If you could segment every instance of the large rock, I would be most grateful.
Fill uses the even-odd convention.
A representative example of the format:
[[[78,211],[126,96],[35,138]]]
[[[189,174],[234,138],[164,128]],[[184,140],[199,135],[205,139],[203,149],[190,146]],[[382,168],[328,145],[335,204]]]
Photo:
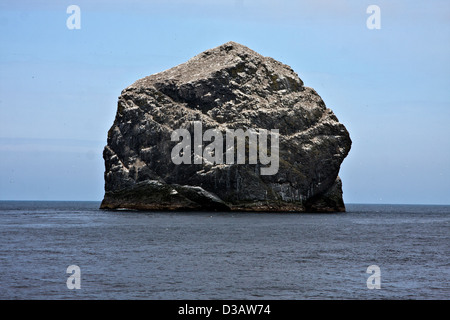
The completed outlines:
[[[290,67],[268,57],[263,56],[238,43],[229,42],[218,47],[208,50],[173,68],[141,79],[123,90],[119,98],[115,121],[108,133],[107,145],[104,150],[105,168],[105,196],[101,205],[103,209],[123,208],[145,210],[205,210],[326,212],[345,211],[342,195],[342,185],[338,175],[341,164],[351,148],[351,140],[346,129],[314,90],[304,86],[302,81]],[[279,169],[274,175],[262,175],[261,168],[268,167],[260,163],[250,164],[247,156],[245,164],[219,164],[200,159],[200,164],[175,164],[171,157],[172,148],[179,143],[170,139],[174,129],[184,128],[191,132],[194,141],[194,121],[200,121],[203,131],[216,128],[225,134],[225,130],[242,129],[246,131],[279,130]],[[203,142],[203,148],[211,142]]]

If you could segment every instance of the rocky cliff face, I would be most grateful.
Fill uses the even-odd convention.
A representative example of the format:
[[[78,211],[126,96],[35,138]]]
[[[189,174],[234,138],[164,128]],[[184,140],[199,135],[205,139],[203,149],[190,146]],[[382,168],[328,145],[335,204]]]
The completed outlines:
[[[263,56],[240,44],[229,42],[218,47],[208,50],[173,68],[141,79],[123,90],[119,98],[115,121],[108,133],[108,139],[103,155],[105,162],[105,196],[101,205],[103,209],[124,208],[146,210],[208,210],[324,212],[345,211],[342,195],[342,185],[338,175],[341,164],[351,148],[349,133],[314,90],[304,86],[302,81],[290,67],[268,57]],[[195,123],[201,124],[202,131],[214,129],[226,136],[226,131],[241,129],[247,132],[253,130],[261,136],[262,129],[278,131],[279,149],[272,149],[273,156],[278,153],[276,174],[261,174],[261,168],[268,167],[260,161],[251,162],[247,153],[245,163],[211,162],[201,154],[196,153]],[[181,140],[172,141],[172,135],[175,129],[185,129],[191,134],[193,145],[185,155],[193,159],[191,163],[174,164],[172,150]],[[200,140],[198,147],[203,149],[212,142]],[[275,140],[268,139],[268,150]],[[222,150],[217,151],[228,152],[225,142]],[[245,150],[249,152],[249,140]]]

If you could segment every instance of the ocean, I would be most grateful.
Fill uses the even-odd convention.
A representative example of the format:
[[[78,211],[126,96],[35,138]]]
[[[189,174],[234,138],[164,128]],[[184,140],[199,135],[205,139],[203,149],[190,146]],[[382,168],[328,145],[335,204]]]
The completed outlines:
[[[445,300],[450,298],[450,206],[347,204],[347,212],[332,214],[282,213],[169,212],[105,211],[98,209],[100,202],[64,202],[0,201],[0,299],[72,299],[113,299],[190,300],[209,299],[294,300],[317,299],[335,300],[350,299],[434,299]],[[68,266],[77,266],[79,271],[68,270]]]

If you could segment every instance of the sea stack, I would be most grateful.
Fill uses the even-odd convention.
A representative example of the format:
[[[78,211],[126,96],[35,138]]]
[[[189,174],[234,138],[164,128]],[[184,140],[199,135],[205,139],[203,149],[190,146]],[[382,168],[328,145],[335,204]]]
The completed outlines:
[[[101,205],[101,209],[172,210],[243,211],[268,212],[345,212],[342,194],[342,184],[338,175],[341,164],[351,148],[351,140],[348,132],[314,89],[305,86],[297,74],[288,66],[269,57],[265,57],[239,43],[229,42],[218,47],[204,51],[186,62],[170,69],[141,79],[123,90],[119,97],[115,120],[109,132],[103,155],[105,162],[105,195]],[[226,142],[227,132],[239,131],[255,134],[257,143],[252,145],[250,134],[245,143],[245,157],[240,160],[233,158],[239,151],[238,142],[232,151]],[[273,163],[268,164],[260,152],[271,156]],[[180,152],[177,148],[181,142],[191,144]],[[274,171],[262,174],[264,169],[276,164]],[[203,135],[206,131],[224,135],[223,139],[217,135]],[[214,141],[216,148],[213,152],[207,153]],[[184,162],[174,161],[174,156],[184,158]],[[188,134],[181,139],[174,132]],[[256,157],[251,157],[252,150],[256,153]]]

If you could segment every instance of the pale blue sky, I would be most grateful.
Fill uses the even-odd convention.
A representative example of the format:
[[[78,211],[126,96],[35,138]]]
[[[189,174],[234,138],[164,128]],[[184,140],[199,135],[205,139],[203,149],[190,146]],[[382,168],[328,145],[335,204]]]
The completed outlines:
[[[316,90],[350,132],[353,142],[352,150],[341,168],[345,202],[350,203],[385,203],[450,204],[450,2],[446,0],[410,1],[317,0],[313,1],[204,1],[200,0],[172,1],[1,1],[0,10],[0,200],[102,200],[104,163],[102,153],[108,130],[112,124],[120,91],[138,79],[184,62],[198,53],[231,40],[241,43],[266,56],[270,56],[292,67],[306,84]],[[70,30],[66,27],[67,7],[73,3],[81,8],[81,30]],[[366,27],[367,7],[373,3],[381,8],[381,30],[370,30]]]

